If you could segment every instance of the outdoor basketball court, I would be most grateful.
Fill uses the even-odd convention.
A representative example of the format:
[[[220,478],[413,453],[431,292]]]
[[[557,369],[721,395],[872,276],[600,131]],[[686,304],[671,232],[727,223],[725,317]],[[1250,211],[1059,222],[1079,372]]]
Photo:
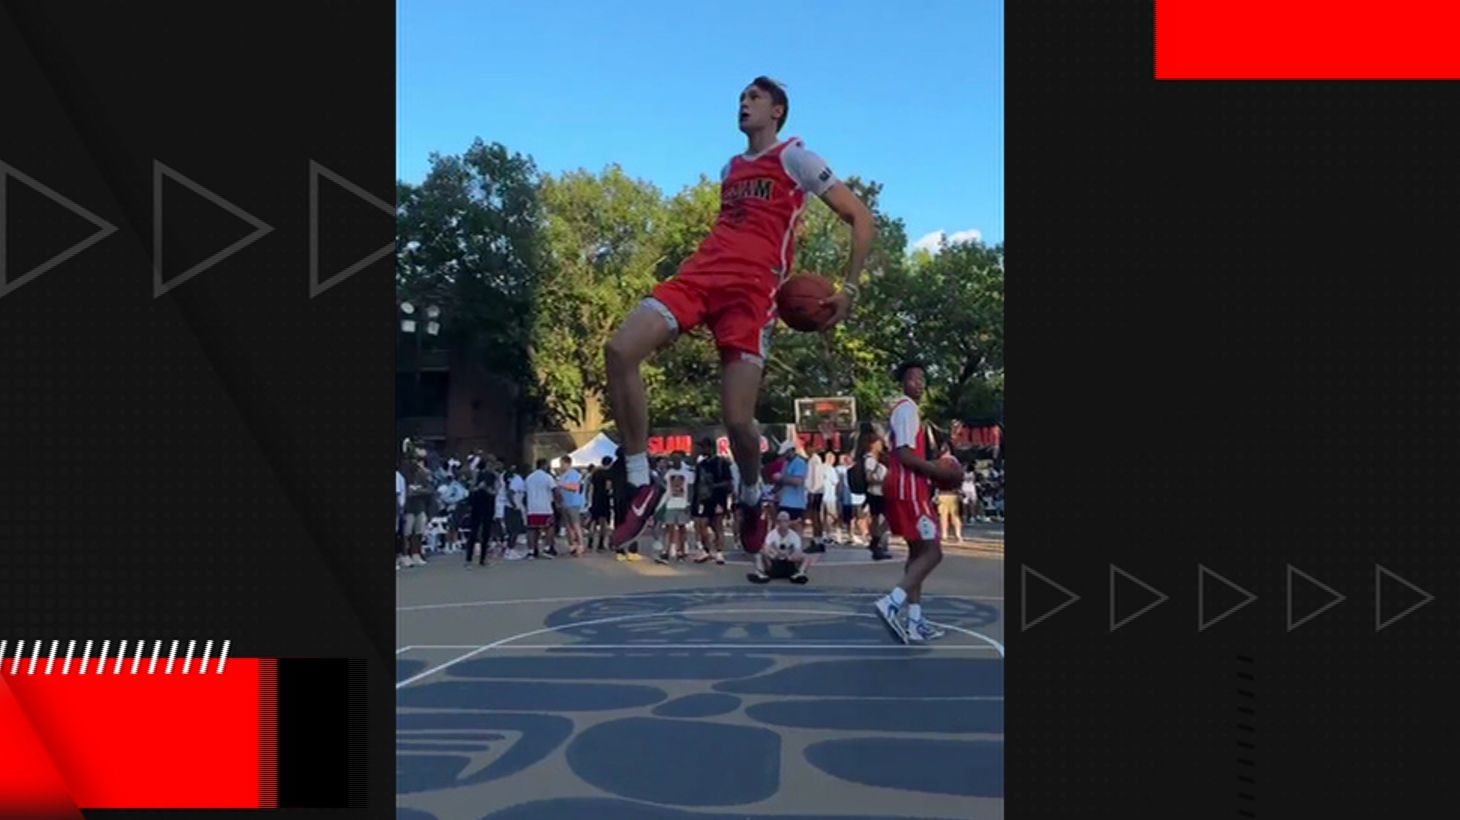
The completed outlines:
[[[506,562],[464,570],[460,555],[438,557],[428,566],[397,573],[397,816],[408,818],[655,820],[662,818],[997,818],[1003,815],[1003,559],[996,551],[951,549],[925,590],[925,612],[949,634],[927,648],[901,646],[876,616],[870,602],[896,582],[904,555],[896,546],[897,560],[873,564],[864,549],[832,549],[804,588],[780,581],[758,587],[745,581],[746,565],[622,563],[603,553],[579,559]]]

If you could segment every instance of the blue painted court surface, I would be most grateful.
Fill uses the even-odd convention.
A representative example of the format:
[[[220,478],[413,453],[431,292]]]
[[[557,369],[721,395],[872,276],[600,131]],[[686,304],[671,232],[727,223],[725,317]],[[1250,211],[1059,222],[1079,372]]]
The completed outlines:
[[[896,582],[902,562],[864,563],[864,552],[834,550],[807,587],[747,584],[743,566],[625,564],[600,556],[463,568],[459,556],[439,556],[429,566],[398,573],[397,816],[414,820],[589,818],[599,820],[990,818],[1003,817],[1003,561],[997,554],[951,551],[925,589],[923,609],[949,634],[926,648],[901,646],[871,609],[872,599]]]

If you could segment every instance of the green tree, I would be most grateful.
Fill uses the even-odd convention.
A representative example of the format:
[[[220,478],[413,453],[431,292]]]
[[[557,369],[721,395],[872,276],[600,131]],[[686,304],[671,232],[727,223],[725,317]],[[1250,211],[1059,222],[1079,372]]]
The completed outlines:
[[[543,235],[547,251],[537,293],[537,320],[533,335],[532,363],[550,420],[560,424],[595,429],[604,423],[606,388],[603,348],[621,321],[651,289],[660,250],[655,238],[664,205],[659,191],[652,184],[631,178],[615,164],[597,175],[583,170],[543,178],[540,197],[547,213]]]
[[[538,198],[538,175],[532,159],[478,139],[462,156],[431,155],[429,171],[421,184],[397,183],[397,295],[404,300],[442,305],[443,339],[500,372],[521,378],[531,375],[525,363],[534,324],[534,297],[542,264],[541,234],[544,218]]]
[[[918,255],[909,264],[875,280],[863,294],[868,314],[859,330],[871,348],[893,354],[892,361],[909,355],[927,362],[928,391],[927,416],[944,422],[953,417],[972,418],[992,416],[1003,396],[1003,322],[1004,290],[1003,245],[991,246],[975,241],[942,246],[937,254]]]

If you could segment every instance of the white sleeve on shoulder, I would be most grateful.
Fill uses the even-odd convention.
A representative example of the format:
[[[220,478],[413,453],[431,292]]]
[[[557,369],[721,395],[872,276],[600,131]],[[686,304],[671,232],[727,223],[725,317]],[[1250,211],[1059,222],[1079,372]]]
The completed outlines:
[[[891,416],[890,425],[896,447],[915,447],[920,421],[917,406],[911,401],[904,401],[899,403]]]
[[[786,147],[781,156],[783,167],[789,176],[797,182],[803,189],[816,196],[820,196],[839,181],[824,159],[798,144]]]

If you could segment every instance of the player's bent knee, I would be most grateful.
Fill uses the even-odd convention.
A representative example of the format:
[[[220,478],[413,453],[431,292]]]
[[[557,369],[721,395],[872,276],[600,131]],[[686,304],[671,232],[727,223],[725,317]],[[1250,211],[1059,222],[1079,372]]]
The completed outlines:
[[[612,371],[634,366],[638,364],[628,343],[617,334],[604,345],[605,364],[608,370]]]
[[[759,432],[755,423],[752,419],[732,419],[731,414],[726,413],[723,420],[729,439],[743,443],[754,443],[758,444]]]

